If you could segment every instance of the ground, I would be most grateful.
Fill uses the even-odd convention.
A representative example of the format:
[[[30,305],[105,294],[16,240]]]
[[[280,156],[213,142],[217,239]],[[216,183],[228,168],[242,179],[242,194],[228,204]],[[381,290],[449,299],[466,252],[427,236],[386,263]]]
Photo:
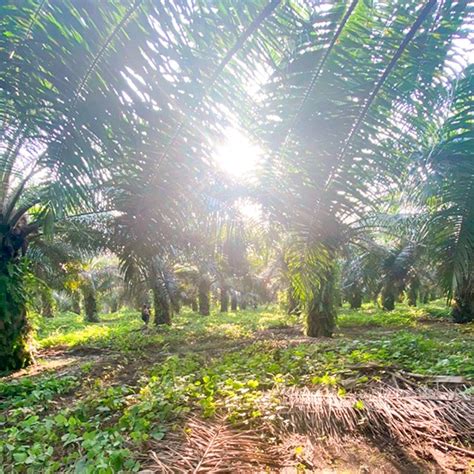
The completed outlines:
[[[357,311],[341,308],[336,336],[332,339],[305,338],[301,322],[275,307],[202,317],[184,308],[171,327],[144,328],[138,313],[127,310],[102,316],[99,324],[84,323],[81,317],[69,312],[50,319],[38,318],[36,365],[0,380],[0,464],[5,472],[221,472],[345,472],[349,473],[466,472],[473,469],[472,446],[474,414],[471,383],[474,378],[474,326],[449,323],[445,303],[438,301],[416,309],[400,304],[393,313],[384,312],[370,304]]]

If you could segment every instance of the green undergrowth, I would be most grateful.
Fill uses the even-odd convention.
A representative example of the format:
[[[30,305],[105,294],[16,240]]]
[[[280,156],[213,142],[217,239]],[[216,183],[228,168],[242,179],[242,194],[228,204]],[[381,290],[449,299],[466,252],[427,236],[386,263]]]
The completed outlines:
[[[391,327],[395,326],[406,327],[415,327],[419,323],[420,319],[432,318],[450,320],[450,309],[444,300],[437,300],[418,307],[412,307],[405,304],[396,305],[395,309],[389,312],[385,311],[379,306],[373,303],[369,303],[363,304],[361,310],[352,310],[346,305],[339,311],[338,322],[339,327],[356,326]]]
[[[284,326],[294,324],[295,320],[289,317],[283,312],[274,308],[225,313],[214,312],[209,316],[201,316],[186,308],[173,318],[173,327],[161,326],[156,328],[152,323],[145,329],[138,312],[126,310],[106,315],[100,315],[100,323],[85,323],[82,317],[74,313],[65,313],[49,319],[43,318],[40,322],[37,333],[38,347],[43,348],[65,346],[70,348],[81,347],[116,350],[123,352],[133,352],[145,350],[147,346],[174,345],[178,347],[184,342],[193,344],[207,339],[211,340],[226,339],[235,340],[251,336],[255,331],[278,326]]]
[[[281,341],[267,340],[255,342],[247,338],[256,330],[282,327],[290,323],[282,312],[275,310],[250,311],[226,315],[214,314],[206,319],[186,311],[176,319],[172,328],[141,333],[141,322],[135,313],[123,312],[103,318],[99,325],[86,325],[75,320],[69,322],[68,315],[46,322],[38,334],[43,348],[58,344],[81,347],[82,341],[89,347],[110,347],[123,354],[121,363],[103,373],[95,371],[95,361],[83,363],[75,375],[57,375],[53,372],[39,377],[25,377],[0,383],[0,464],[5,472],[55,472],[108,473],[137,471],[141,468],[136,453],[146,452],[149,440],[161,441],[169,430],[178,429],[189,412],[197,412],[206,417],[224,413],[237,425],[257,425],[264,419],[272,419],[279,407],[276,389],[293,386],[332,387],[343,396],[346,390],[362,389],[367,383],[384,377],[384,371],[401,369],[422,374],[463,375],[474,379],[474,347],[471,327],[453,325],[436,329],[419,321],[425,313],[405,308],[412,323],[399,330],[400,320],[407,315],[384,313],[384,322],[378,332],[372,327],[354,337],[344,331],[354,325],[355,312],[344,310],[341,320],[343,334],[332,340],[310,344],[284,345]],[[163,360],[147,365],[132,379],[106,379],[120,364],[126,369],[132,358],[129,354],[135,337],[139,335],[141,343],[149,344],[158,336],[162,337],[158,350],[166,343],[171,347],[179,342],[184,346],[194,342],[197,348],[208,347],[209,339],[216,335],[234,341],[248,341],[241,349],[223,352],[191,351],[164,356]],[[358,311],[367,326],[375,314],[369,308]],[[91,333],[90,326],[103,329]],[[380,370],[365,370],[376,365]]]

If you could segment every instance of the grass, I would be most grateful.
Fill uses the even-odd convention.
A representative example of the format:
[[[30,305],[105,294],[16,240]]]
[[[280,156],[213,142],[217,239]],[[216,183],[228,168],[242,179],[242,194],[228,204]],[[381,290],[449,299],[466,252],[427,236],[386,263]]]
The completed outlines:
[[[222,314],[216,311],[207,317],[200,316],[186,308],[174,318],[172,328],[164,327],[155,328],[151,322],[149,328],[145,330],[138,312],[126,310],[106,315],[100,315],[100,323],[84,323],[83,317],[73,313],[65,313],[53,318],[40,320],[37,332],[37,345],[42,349],[51,347],[64,346],[69,348],[82,347],[101,349],[105,348],[123,352],[133,352],[140,351],[150,345],[175,344],[202,342],[207,339],[239,339],[251,336],[255,331],[277,326],[283,326],[296,322],[283,312],[274,308],[257,311],[244,311]]]
[[[81,348],[110,349],[125,352],[139,350],[143,344],[159,344],[163,342],[163,336],[159,334],[141,334],[140,329],[143,325],[137,312],[124,310],[113,314],[101,315],[99,323],[85,323],[83,317],[74,313],[64,313],[54,318],[41,320],[37,334],[37,346],[42,349],[61,346],[69,348]]]
[[[444,319],[449,320],[450,308],[446,306],[445,302],[441,300],[436,300],[420,307],[413,307],[403,304],[397,305],[393,311],[387,312],[380,307],[372,303],[363,304],[361,310],[352,310],[346,305],[340,310],[338,321],[339,327],[358,326],[387,327],[416,327],[420,319],[435,316],[440,319]]]
[[[366,372],[363,367],[370,364],[428,374],[459,375],[474,378],[474,362],[473,326],[459,326],[443,321],[448,311],[438,302],[422,308],[411,308],[401,305],[391,314],[366,305],[359,311],[342,308],[338,333],[335,339],[313,343],[294,339],[294,329],[286,334],[274,333],[283,339],[256,340],[253,335],[258,330],[290,327],[299,321],[274,308],[203,317],[186,310],[176,317],[171,328],[143,328],[138,313],[126,310],[110,315],[101,315],[101,323],[85,324],[80,317],[71,313],[41,321],[37,335],[39,347],[86,348],[103,356],[98,359],[85,358],[67,372],[46,372],[39,376],[26,376],[0,382],[0,464],[6,472],[69,472],[96,473],[133,472],[140,469],[139,453],[146,452],[146,444],[150,439],[161,440],[168,430],[177,428],[189,412],[197,412],[206,417],[217,413],[226,415],[237,425],[258,425],[264,419],[271,419],[275,406],[260,401],[272,390],[288,386],[333,386],[342,396],[351,380],[351,389],[361,389],[369,382],[383,376],[383,372]]]

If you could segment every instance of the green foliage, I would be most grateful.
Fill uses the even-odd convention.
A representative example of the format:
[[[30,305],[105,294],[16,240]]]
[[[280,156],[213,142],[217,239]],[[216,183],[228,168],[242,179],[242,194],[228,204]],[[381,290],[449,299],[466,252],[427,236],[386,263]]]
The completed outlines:
[[[408,308],[403,305],[399,305],[389,314],[380,307],[372,303],[367,304],[363,304],[361,309],[357,310],[353,310],[346,307],[341,308],[338,318],[338,326],[341,328],[353,326],[369,327],[400,326],[414,326],[416,323],[416,316],[424,312],[416,308]]]
[[[431,331],[422,331],[416,334],[405,331],[399,331],[386,338],[361,344],[361,350],[370,355],[370,360],[385,361],[412,372],[428,374],[463,375],[474,379],[474,349],[465,341],[454,339],[445,340],[438,338]]]
[[[39,322],[38,335],[38,342],[40,347],[44,348],[58,346],[95,348],[100,349],[113,349],[125,352],[143,351],[145,346],[151,344],[162,344],[163,336],[157,333],[152,334],[146,333],[140,330],[143,324],[138,313],[133,311],[124,310],[118,313],[100,315],[100,323],[87,323],[82,316],[70,312],[59,315],[52,319],[43,319]]]
[[[15,409],[6,410],[3,420],[2,437],[0,444],[0,458],[3,466],[7,466],[16,472],[35,472],[39,469],[43,472],[55,472],[59,469],[74,470],[72,466],[82,472],[92,472],[111,473],[123,470],[133,471],[137,463],[131,459],[131,452],[125,448],[124,439],[117,429],[101,429],[102,425],[110,418],[109,412],[123,406],[125,397],[129,391],[125,388],[110,388],[96,394],[96,399],[73,404],[72,408],[61,408],[55,413],[56,404],[46,405],[48,410],[41,409],[36,412],[29,408],[22,411]],[[43,404],[51,392],[51,382],[47,381],[44,386],[40,381],[35,384],[38,388],[31,392],[41,395]],[[58,383],[56,394],[62,394],[77,384],[76,379],[67,379]]]
[[[459,79],[451,85],[451,98],[446,119],[437,131],[436,141],[426,151],[422,162],[429,171],[429,178],[419,185],[423,190],[422,196],[427,202],[428,207],[434,199],[437,204],[432,211],[432,218],[428,243],[432,258],[439,263],[439,272],[440,282],[449,298],[454,298],[456,303],[453,314],[457,322],[468,322],[474,320],[474,271],[473,266],[474,254],[474,162],[471,158],[474,139],[473,123],[474,103],[472,99],[474,92],[474,65],[470,64]]]
[[[21,369],[31,361],[31,355],[29,351],[28,336],[28,324],[26,319],[27,299],[26,282],[30,277],[26,267],[26,261],[22,260],[19,264],[15,264],[11,262],[0,261],[0,373],[5,370]]]
[[[0,410],[16,408],[26,408],[30,409],[34,408],[36,412],[46,411],[49,401],[53,399],[56,395],[60,395],[69,391],[79,384],[75,376],[65,376],[58,378],[55,376],[49,376],[38,380],[33,380],[30,378],[24,378],[10,382],[0,382],[0,397],[2,400],[0,403]],[[10,411],[9,416],[16,416]],[[18,413],[23,412],[20,409]]]
[[[363,366],[371,365],[426,374],[463,375],[474,379],[474,347],[470,326],[464,328],[447,323],[442,333],[437,326],[423,323],[431,314],[434,309],[447,315],[449,311],[440,300],[420,309],[400,305],[390,314],[367,304],[359,312],[344,307],[340,319],[343,334],[323,343],[286,345],[271,340],[255,341],[250,337],[256,330],[280,331],[297,320],[275,309],[224,314],[214,313],[205,318],[186,310],[177,317],[173,329],[143,330],[137,312],[125,311],[111,315],[101,315],[101,323],[89,325],[72,312],[53,319],[41,319],[39,330],[40,343],[44,348],[59,345],[112,350],[114,355],[104,377],[94,358],[82,364],[73,375],[48,374],[39,378],[30,377],[0,382],[0,461],[6,470],[17,472],[78,472],[111,474],[118,471],[133,472],[140,468],[134,453],[142,450],[149,439],[160,440],[190,412],[197,412],[206,417],[225,414],[237,425],[257,425],[264,419],[271,419],[278,408],[278,397],[269,397],[270,390],[294,386],[323,386],[335,388],[343,396],[346,379],[354,380],[356,388],[379,378],[383,372],[368,375]],[[126,368],[134,360],[140,377],[132,383],[109,383],[106,378],[113,380],[116,368],[120,363]],[[157,362],[149,366],[150,350],[157,356]]]
[[[201,342],[206,341],[217,343],[220,339],[229,340],[250,336],[253,331],[270,327],[290,324],[297,319],[289,318],[283,311],[276,311],[272,308],[259,311],[257,318],[255,311],[243,311],[221,314],[216,310],[205,319],[185,308],[174,320],[172,328],[162,327],[158,329],[152,328],[144,329],[142,321],[138,312],[125,309],[117,313],[109,314],[101,314],[99,323],[89,324],[83,321],[82,317],[74,313],[65,313],[52,319],[43,319],[39,320],[38,337],[38,345],[44,348],[58,346],[99,348],[107,348],[125,352],[146,352],[146,346],[153,345],[174,344],[178,346],[183,341]]]

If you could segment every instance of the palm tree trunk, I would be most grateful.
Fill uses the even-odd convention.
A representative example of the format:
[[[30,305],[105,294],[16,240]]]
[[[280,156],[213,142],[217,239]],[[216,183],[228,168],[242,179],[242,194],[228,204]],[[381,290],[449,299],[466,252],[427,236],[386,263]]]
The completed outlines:
[[[171,325],[171,306],[168,298],[164,290],[155,284],[152,289],[153,293],[153,298],[155,314],[155,320],[154,318],[155,325]]]
[[[85,321],[94,323],[99,321],[97,310],[97,305],[96,294],[94,289],[91,285],[87,284],[82,287],[84,305]]]
[[[429,301],[429,293],[426,291],[425,291],[420,294],[420,301],[424,304],[428,303]]]
[[[397,297],[397,293],[394,288],[394,284],[388,283],[383,289],[381,294],[382,304],[383,309],[387,311],[391,311],[394,310],[395,306],[395,302]]]
[[[43,317],[50,318],[54,317],[53,310],[53,305],[54,301],[53,297],[49,288],[43,288],[41,292],[41,313]]]
[[[72,312],[76,313],[76,314],[80,315],[81,311],[80,302],[80,296],[79,292],[76,292],[72,293]]]
[[[200,279],[198,291],[199,310],[199,314],[208,316],[210,313],[210,283],[208,278],[204,277]]]
[[[464,281],[462,286],[458,290],[454,298],[454,303],[452,311],[452,315],[454,323],[462,323],[460,324],[468,323],[474,321],[474,285],[467,281]]]
[[[228,312],[229,298],[229,294],[227,289],[225,286],[221,286],[220,293],[220,312]]]
[[[358,286],[355,286],[350,289],[348,300],[349,300],[350,308],[353,309],[360,309],[362,304],[362,292]]]
[[[110,309],[111,313],[114,313],[118,311],[119,307],[119,301],[117,300],[113,300],[111,304]]]
[[[325,274],[319,286],[313,290],[313,296],[309,304],[307,316],[306,333],[309,337],[331,337],[335,328],[336,315],[335,302],[335,269],[330,267]]]
[[[235,292],[232,292],[231,295],[231,311],[235,312],[236,310],[237,312],[238,303],[237,294],[236,296]]]
[[[416,307],[417,305],[418,289],[415,284],[411,284],[408,289],[407,294],[407,301],[409,306]]]
[[[6,257],[0,256],[0,267],[0,372],[4,371],[17,370],[26,366],[32,362],[33,358],[27,343],[29,328],[26,317],[26,301],[23,282],[23,273],[21,265]],[[5,256],[5,251],[1,253]]]

